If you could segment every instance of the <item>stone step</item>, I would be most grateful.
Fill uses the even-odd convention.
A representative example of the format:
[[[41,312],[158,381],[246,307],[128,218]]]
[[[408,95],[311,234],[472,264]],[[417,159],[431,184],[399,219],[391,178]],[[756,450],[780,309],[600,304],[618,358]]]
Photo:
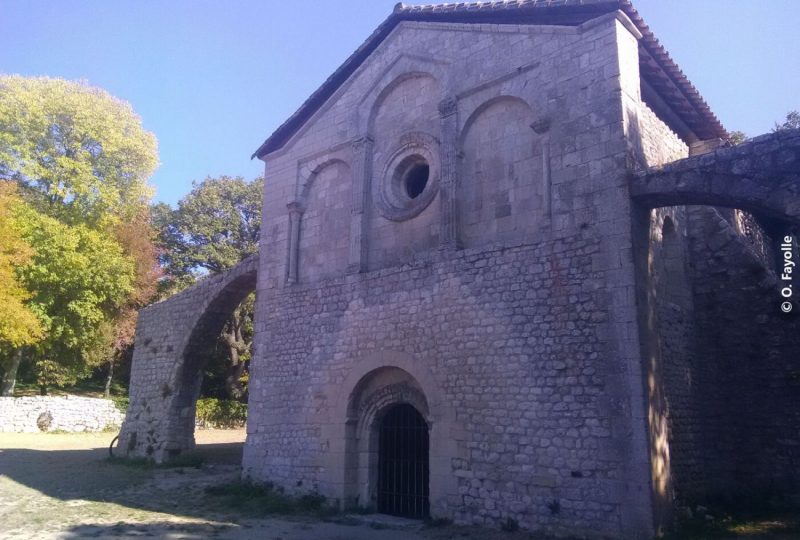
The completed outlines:
[[[346,521],[356,524],[363,524],[378,529],[409,530],[418,530],[422,528],[424,524],[422,520],[413,519],[383,514],[349,514],[345,516]]]

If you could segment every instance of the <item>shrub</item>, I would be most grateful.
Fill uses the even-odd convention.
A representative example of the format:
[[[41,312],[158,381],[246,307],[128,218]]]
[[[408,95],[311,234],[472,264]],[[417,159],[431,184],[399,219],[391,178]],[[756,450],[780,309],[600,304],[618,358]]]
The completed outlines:
[[[226,400],[221,400],[213,398],[206,398],[197,400],[196,417],[199,425],[205,427],[228,428],[242,427],[245,424],[247,415],[247,405],[238,401]]]
[[[126,414],[129,404],[129,396],[112,396],[111,398],[114,403],[116,407],[122,414]]]

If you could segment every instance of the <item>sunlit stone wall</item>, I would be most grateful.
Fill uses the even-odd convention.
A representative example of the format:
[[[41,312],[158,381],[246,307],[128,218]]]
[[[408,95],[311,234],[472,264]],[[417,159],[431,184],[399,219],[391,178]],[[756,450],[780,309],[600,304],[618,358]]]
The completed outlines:
[[[26,432],[53,431],[84,432],[101,431],[121,426],[124,416],[111,400],[71,396],[33,396],[31,397],[0,397],[0,432]]]

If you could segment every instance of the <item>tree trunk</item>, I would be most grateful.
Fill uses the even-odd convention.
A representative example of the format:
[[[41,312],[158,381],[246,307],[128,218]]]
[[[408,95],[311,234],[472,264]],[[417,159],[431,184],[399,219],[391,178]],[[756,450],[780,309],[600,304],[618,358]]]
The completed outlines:
[[[109,360],[109,366],[104,389],[104,398],[110,398],[110,392],[113,376],[115,361],[113,355]]]
[[[4,373],[0,382],[0,396],[9,397],[13,396],[16,382],[17,372],[23,356],[22,348],[19,348],[14,351],[9,369]]]
[[[228,367],[225,383],[228,397],[232,399],[240,399],[244,393],[242,386],[239,380],[243,373],[246,366],[245,362],[240,362],[236,364]]]
[[[239,370],[240,365],[238,344],[236,339],[235,330],[232,329],[232,332],[226,335],[225,338],[228,348],[229,362],[226,370],[225,385],[226,395],[231,399],[236,399],[240,391],[238,381],[240,375]]]
[[[229,361],[226,368],[225,387],[227,396],[231,399],[239,399],[245,394],[240,381],[239,381],[246,367],[246,362],[241,359],[241,355],[246,353],[249,345],[245,340],[243,335],[242,328],[244,321],[240,312],[241,306],[233,314],[222,336],[223,340],[228,348]]]

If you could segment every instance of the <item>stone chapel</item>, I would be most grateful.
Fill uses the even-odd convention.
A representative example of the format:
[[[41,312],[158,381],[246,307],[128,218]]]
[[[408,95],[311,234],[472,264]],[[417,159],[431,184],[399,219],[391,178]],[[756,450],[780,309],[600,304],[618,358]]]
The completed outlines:
[[[318,492],[340,508],[363,507],[395,515],[498,526],[510,520],[527,529],[589,537],[651,538],[667,525],[677,500],[700,500],[741,487],[798,492],[798,468],[800,337],[797,320],[777,310],[775,240],[800,223],[797,193],[800,134],[777,134],[726,149],[728,134],[628,0],[521,0],[432,5],[399,5],[365,42],[253,154],[266,164],[260,254],[143,312],[137,332],[130,407],[119,445],[130,454],[167,459],[193,446],[194,412],[202,369],[202,348],[213,342],[224,317],[251,291],[258,293],[243,476],[271,482],[293,493]]]

